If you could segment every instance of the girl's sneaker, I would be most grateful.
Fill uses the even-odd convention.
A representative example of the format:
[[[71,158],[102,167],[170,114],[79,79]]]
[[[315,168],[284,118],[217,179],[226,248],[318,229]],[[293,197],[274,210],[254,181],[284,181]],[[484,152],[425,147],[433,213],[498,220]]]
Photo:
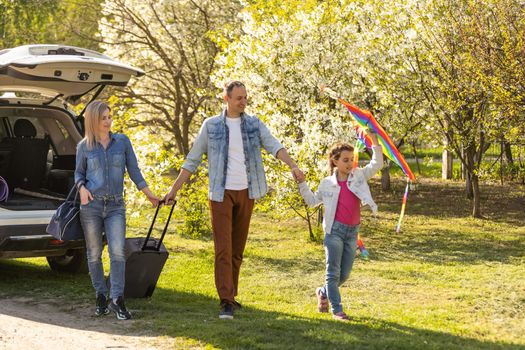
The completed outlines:
[[[323,289],[322,287],[318,287],[316,290],[316,294],[318,303],[317,308],[318,306],[318,311],[324,313],[328,312],[328,307],[329,305],[328,300],[326,295],[323,291]]]
[[[333,317],[335,320],[344,321],[349,321],[349,317],[343,312],[342,311],[334,314],[333,313]]]

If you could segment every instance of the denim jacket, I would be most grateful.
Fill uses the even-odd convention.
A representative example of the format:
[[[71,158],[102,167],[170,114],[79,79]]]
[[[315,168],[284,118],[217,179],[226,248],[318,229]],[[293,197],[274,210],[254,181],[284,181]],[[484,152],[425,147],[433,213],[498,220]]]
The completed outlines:
[[[130,177],[140,191],[148,185],[142,175],[138,165],[137,159],[129,139],[126,135],[110,133],[110,141],[106,150],[99,142],[91,151],[87,147],[87,141],[84,139],[78,143],[77,148],[75,178],[75,183],[78,185],[83,184],[90,191],[93,196],[122,196],[123,192],[123,184],[125,171],[126,167]]]
[[[229,130],[226,124],[226,109],[221,114],[205,120],[182,167],[193,173],[201,163],[203,154],[206,153],[208,158],[209,186],[209,199],[213,201],[222,202],[224,197],[228,156]],[[262,159],[261,147],[276,157],[279,150],[283,148],[282,144],[272,135],[263,122],[257,118],[243,113],[241,117],[241,130],[246,169],[248,180],[248,193],[250,199],[259,199],[267,193],[267,186]]]
[[[325,234],[330,234],[335,217],[338,201],[340,191],[340,187],[337,181],[336,170],[332,175],[321,180],[319,187],[315,194],[311,191],[306,182],[300,183],[299,188],[300,193],[309,207],[313,207],[324,203],[325,213],[323,220],[323,227]],[[363,168],[357,168],[348,176],[347,185],[350,191],[356,195],[364,205],[369,205],[374,215],[377,213],[377,204],[373,201],[367,181],[375,175],[383,166],[383,158],[381,145],[372,147],[373,153],[371,161]]]

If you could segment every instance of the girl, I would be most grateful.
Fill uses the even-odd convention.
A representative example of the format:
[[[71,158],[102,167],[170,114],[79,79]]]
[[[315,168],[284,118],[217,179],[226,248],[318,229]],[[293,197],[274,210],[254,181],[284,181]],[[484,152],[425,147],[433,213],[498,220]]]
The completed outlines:
[[[378,145],[377,136],[371,133],[373,155],[369,164],[363,168],[353,168],[354,149],[350,144],[342,143],[335,144],[330,151],[328,159],[332,174],[321,181],[316,194],[312,193],[303,178],[299,179],[299,190],[305,201],[311,207],[316,206],[322,203],[325,207],[325,213],[323,221],[323,228],[325,233],[324,242],[326,257],[326,278],[325,285],[316,289],[316,294],[318,301],[318,311],[323,312],[328,312],[328,300],[330,301],[333,317],[338,320],[348,321],[348,317],[343,311],[339,289],[340,285],[347,280],[351,271],[357,247],[357,236],[360,223],[360,203],[370,206],[374,214],[377,212],[377,207],[372,198],[367,182],[372,176],[382,168],[383,161],[381,146]]]
[[[77,146],[75,181],[80,193],[80,217],[86,242],[88,266],[93,286],[96,291],[96,316],[108,314],[109,310],[114,311],[118,320],[126,320],[131,318],[130,312],[126,309],[123,298],[125,274],[125,232],[126,228],[125,209],[123,198],[123,182],[126,167],[130,177],[139,190],[143,192],[154,207],[159,204],[159,200],[149,189],[139,169],[136,157],[129,139],[123,134],[115,134],[110,131],[112,123],[109,106],[105,103],[100,101],[93,101],[87,106],[85,114],[85,136]],[[103,267],[101,257],[103,246],[102,240],[103,232],[105,232],[109,249],[111,289],[109,293],[110,300],[109,305],[107,300],[108,288],[105,283]]]

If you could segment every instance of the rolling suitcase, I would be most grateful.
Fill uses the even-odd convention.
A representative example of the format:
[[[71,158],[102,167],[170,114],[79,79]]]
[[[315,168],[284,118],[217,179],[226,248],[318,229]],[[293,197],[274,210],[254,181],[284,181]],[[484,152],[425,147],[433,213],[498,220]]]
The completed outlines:
[[[152,222],[146,237],[134,238],[128,238],[125,243],[126,259],[125,286],[124,293],[125,298],[139,298],[150,297],[153,293],[157,282],[168,256],[168,252],[162,242],[166,233],[176,201],[172,206],[161,236],[158,240],[150,237],[156,220],[160,205],[157,208]]]

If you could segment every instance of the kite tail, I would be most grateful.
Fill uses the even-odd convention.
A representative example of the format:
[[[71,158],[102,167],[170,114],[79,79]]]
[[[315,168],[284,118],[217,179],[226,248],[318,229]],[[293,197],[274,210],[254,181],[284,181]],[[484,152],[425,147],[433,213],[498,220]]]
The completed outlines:
[[[410,179],[408,177],[407,179],[407,183],[404,194],[402,202],[402,205],[400,215],[396,229],[396,233],[399,233],[400,231],[402,220],[404,216],[406,206],[408,195],[409,187],[410,183]]]
[[[365,247],[360,235],[359,233],[358,236],[358,247],[360,252],[360,256],[365,260],[368,260],[369,258],[369,254]]]

